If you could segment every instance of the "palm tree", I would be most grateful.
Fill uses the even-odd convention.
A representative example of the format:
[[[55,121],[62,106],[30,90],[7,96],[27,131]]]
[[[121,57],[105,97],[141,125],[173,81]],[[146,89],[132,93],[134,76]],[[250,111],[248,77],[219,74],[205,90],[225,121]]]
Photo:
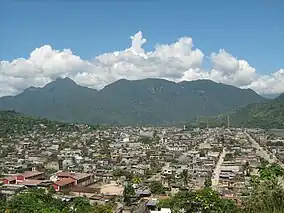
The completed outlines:
[[[134,178],[133,176],[132,182],[133,184],[137,184],[137,185],[141,183],[142,181],[142,179],[140,177],[136,176]]]

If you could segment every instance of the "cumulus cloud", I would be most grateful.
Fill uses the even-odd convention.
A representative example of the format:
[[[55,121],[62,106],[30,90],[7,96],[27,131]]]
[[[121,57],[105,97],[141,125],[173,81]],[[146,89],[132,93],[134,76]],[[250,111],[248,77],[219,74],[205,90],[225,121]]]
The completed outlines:
[[[117,51],[96,56],[93,60],[83,60],[78,56],[74,55],[70,49],[56,50],[49,45],[45,45],[34,50],[27,59],[23,58],[19,58],[12,61],[0,61],[0,96],[11,95],[17,94],[30,86],[40,87],[53,80],[59,77],[70,77],[77,83],[92,88],[101,89],[106,85],[122,78],[133,80],[147,78],[162,78],[178,82],[186,80],[209,79],[223,83],[237,86],[243,88],[252,88],[258,92],[265,93],[284,92],[284,70],[280,70],[269,75],[259,75],[256,71],[247,61],[238,59],[222,49],[216,53],[212,53],[209,57],[213,69],[206,70],[202,69],[202,63],[205,57],[202,51],[194,47],[192,38],[188,37],[183,37],[171,44],[157,44],[152,51],[146,52],[143,47],[147,40],[143,36],[142,32],[138,31],[134,36],[131,36],[131,46],[125,50]]]

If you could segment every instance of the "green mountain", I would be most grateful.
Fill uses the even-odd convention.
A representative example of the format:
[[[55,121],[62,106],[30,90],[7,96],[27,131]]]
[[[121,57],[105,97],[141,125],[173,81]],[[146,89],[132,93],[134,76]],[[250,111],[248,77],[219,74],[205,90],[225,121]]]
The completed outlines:
[[[234,112],[225,114],[221,114],[217,116],[207,117],[199,117],[188,124],[189,126],[194,127],[206,127],[207,125],[212,127],[217,126],[227,126],[228,122],[228,117],[231,126],[238,127],[258,128],[269,129],[280,129],[284,128],[284,93],[278,97],[272,100],[267,100],[263,102],[250,104],[246,106],[238,108]]]
[[[240,108],[229,117],[234,125],[240,125],[248,127],[257,127],[266,129],[273,128],[284,128],[284,94],[281,95],[273,100],[262,103],[255,104],[251,104],[245,107]]]
[[[124,125],[133,124],[149,124],[154,125],[181,124],[197,116],[210,116],[233,110],[239,107],[252,103],[260,102],[267,100],[250,89],[243,89],[206,80],[201,80],[176,83],[160,79],[146,79],[133,81],[122,79],[111,84],[99,91],[80,86],[68,78],[63,78],[52,82],[41,88],[29,88],[19,95],[0,98],[0,109],[5,110],[14,110],[21,113],[67,122],[118,124]]]

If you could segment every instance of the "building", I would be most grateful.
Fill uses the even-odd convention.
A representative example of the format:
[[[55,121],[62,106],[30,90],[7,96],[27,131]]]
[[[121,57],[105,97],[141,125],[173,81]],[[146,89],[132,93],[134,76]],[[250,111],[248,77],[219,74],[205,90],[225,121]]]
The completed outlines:
[[[149,212],[151,213],[171,213],[171,209],[169,208],[160,208],[162,209],[151,211]]]
[[[53,184],[52,185],[56,192],[57,191],[67,191],[71,190],[71,188],[75,186],[75,182],[77,182],[72,178],[64,178],[62,179],[57,181]]]
[[[34,171],[30,171],[22,173],[12,176],[3,178],[2,180],[3,184],[21,184],[26,180],[43,180],[44,178],[44,172]]]
[[[34,171],[29,171],[27,172],[26,172],[16,175],[16,183],[18,184],[24,182],[26,180],[31,180],[29,179],[36,180],[44,180],[44,172]]]
[[[75,181],[75,185],[82,186],[86,186],[92,184],[94,181],[94,175],[92,174],[87,173],[83,173],[65,172],[58,172],[56,175],[57,179],[60,180],[67,178],[71,178]]]
[[[2,180],[3,184],[16,184],[16,177],[15,176],[11,176],[9,177],[3,178]]]

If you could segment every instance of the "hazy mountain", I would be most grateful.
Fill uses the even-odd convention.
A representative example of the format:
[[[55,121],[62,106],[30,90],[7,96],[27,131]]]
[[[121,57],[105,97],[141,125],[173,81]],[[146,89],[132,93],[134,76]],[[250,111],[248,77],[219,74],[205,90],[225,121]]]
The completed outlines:
[[[259,94],[262,96],[268,99],[275,99],[276,98],[281,94],[277,93],[274,93],[270,94]]]
[[[210,116],[229,111],[248,104],[267,100],[250,89],[243,89],[218,83],[208,80],[201,80],[176,83],[160,79],[148,79],[132,81],[123,79],[115,82],[98,91],[77,85],[75,82],[68,78],[58,79],[41,88],[30,87],[20,94],[16,96],[4,97],[0,98],[0,109],[5,110],[11,110],[32,115],[39,116],[62,121],[72,122],[95,123],[120,124],[164,124],[183,123],[197,116]]]

